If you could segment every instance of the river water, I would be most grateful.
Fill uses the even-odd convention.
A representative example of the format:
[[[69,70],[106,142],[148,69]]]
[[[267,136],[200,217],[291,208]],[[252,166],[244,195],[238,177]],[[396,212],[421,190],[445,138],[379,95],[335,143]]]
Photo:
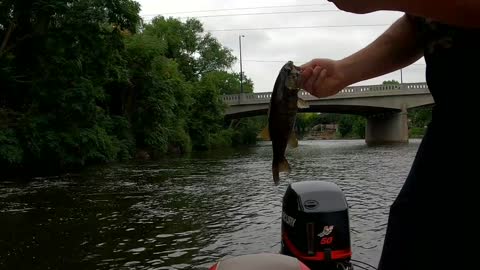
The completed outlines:
[[[155,161],[113,165],[91,168],[85,173],[35,179],[27,183],[0,182],[0,269],[206,269],[220,258],[260,252],[279,252],[282,197],[289,183],[307,180],[324,180],[334,182],[344,190],[350,208],[351,232],[354,258],[374,265],[378,263],[386,227],[389,208],[408,173],[419,144],[419,140],[411,140],[408,145],[396,146],[368,147],[360,140],[340,141],[303,141],[297,149],[288,150],[287,155],[292,167],[292,173],[282,175],[280,186],[273,185],[271,173],[271,147],[268,143],[249,148],[194,154],[188,157],[177,157]]]

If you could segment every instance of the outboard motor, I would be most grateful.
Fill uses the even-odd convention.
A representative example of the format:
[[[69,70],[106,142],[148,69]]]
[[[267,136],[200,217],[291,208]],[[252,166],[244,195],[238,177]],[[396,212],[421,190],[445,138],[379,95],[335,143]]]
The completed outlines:
[[[287,255],[295,257],[312,269],[351,269],[350,259],[352,254],[350,243],[350,234],[348,208],[347,202],[342,191],[336,184],[322,181],[305,181],[293,183],[289,186],[283,198],[282,215],[282,249],[281,253]]]

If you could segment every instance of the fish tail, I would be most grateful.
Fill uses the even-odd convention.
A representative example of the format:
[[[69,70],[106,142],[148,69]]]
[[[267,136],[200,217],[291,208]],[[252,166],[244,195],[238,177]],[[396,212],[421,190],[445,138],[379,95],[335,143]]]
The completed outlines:
[[[279,171],[278,164],[274,164],[272,167],[273,179],[275,184],[278,184],[280,179],[279,178]]]
[[[278,162],[273,161],[272,167],[273,179],[276,184],[278,183],[280,179],[279,174],[281,172],[290,172],[290,166],[286,158],[284,158]]]

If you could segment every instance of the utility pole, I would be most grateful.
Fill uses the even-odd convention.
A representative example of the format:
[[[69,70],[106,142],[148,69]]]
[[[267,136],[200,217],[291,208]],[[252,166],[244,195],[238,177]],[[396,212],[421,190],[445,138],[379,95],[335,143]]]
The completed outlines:
[[[400,74],[401,72],[400,76],[401,74],[401,84],[403,84],[403,69],[400,69]]]
[[[240,93],[243,94],[243,75],[242,58],[242,49],[241,38],[245,36],[243,35],[239,35],[239,40],[240,56]]]

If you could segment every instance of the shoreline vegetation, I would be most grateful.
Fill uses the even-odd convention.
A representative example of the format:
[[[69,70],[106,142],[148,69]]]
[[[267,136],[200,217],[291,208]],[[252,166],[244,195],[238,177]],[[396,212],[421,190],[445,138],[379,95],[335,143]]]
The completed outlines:
[[[71,170],[90,165],[129,160],[133,158],[155,158],[165,155],[255,143],[254,130],[262,124],[260,118],[244,119],[232,126],[224,121],[225,106],[221,95],[240,93],[240,75],[230,71],[237,58],[209,33],[205,32],[201,23],[194,19],[182,20],[158,16],[149,21],[141,21],[139,4],[133,0],[60,2],[35,0],[31,1],[8,1],[0,4],[0,165],[3,171],[26,171],[37,173]],[[253,93],[253,81],[244,75],[244,93]]]

